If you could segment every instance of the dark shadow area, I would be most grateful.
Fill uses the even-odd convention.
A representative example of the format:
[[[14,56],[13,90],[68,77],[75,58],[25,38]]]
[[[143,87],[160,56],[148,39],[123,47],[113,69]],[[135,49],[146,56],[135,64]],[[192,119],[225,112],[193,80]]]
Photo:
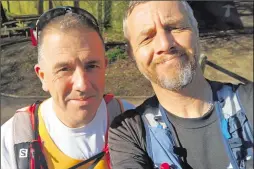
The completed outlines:
[[[5,13],[4,9],[1,2],[0,3],[1,9],[0,7],[1,13],[1,23],[7,22],[8,20]]]
[[[194,14],[199,24],[200,33],[202,33],[222,31],[234,30],[238,32],[244,29],[249,29],[253,30],[253,23],[248,22],[253,20],[253,2],[227,1],[188,1],[194,12]]]

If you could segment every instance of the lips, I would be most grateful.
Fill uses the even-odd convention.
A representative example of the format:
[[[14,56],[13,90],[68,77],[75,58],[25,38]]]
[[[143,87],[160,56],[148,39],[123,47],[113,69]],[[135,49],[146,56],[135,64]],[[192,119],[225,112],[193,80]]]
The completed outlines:
[[[89,96],[91,97],[78,98],[70,99],[69,101],[70,103],[79,107],[81,107],[91,105],[93,104],[95,100],[93,99],[96,97],[92,96]]]
[[[88,97],[84,97],[71,99],[69,100],[80,101],[85,101],[93,97],[94,96],[90,96]]]
[[[66,100],[68,101],[75,102],[84,102],[88,101],[96,96],[92,95],[90,96],[82,96],[74,97],[76,96],[70,97]]]
[[[181,54],[177,55],[172,55],[168,57],[166,57],[160,58],[155,61],[155,64],[162,64],[176,58],[178,58],[184,55],[185,54]]]

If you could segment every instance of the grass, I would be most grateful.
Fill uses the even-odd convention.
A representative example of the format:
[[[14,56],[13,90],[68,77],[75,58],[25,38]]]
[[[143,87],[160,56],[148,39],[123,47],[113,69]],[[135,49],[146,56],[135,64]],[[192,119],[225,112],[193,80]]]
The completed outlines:
[[[107,51],[106,54],[107,58],[109,59],[109,63],[115,62],[117,60],[121,59],[125,59],[127,58],[127,54],[124,49],[123,49],[118,46],[113,48],[112,48]]]

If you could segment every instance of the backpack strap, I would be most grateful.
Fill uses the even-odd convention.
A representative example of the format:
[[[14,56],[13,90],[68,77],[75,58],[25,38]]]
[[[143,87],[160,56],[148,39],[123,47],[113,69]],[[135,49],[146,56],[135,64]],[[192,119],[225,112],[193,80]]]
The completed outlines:
[[[37,102],[32,105],[18,110],[15,114],[13,120],[13,131],[14,149],[16,156],[16,160],[17,168],[22,169],[28,169],[26,168],[35,169],[39,168],[42,169],[48,169],[46,161],[42,152],[42,148],[41,141],[38,130],[38,109],[41,102]],[[115,117],[123,112],[123,108],[121,100],[113,98],[115,95],[109,94],[104,95],[104,99],[107,105],[108,128],[112,121]],[[105,138],[106,139],[105,144],[104,150],[101,154],[106,154],[107,161],[109,166],[110,164],[108,152],[107,138],[108,136],[108,129],[107,130]],[[96,160],[94,164],[89,167],[94,168],[99,160]],[[82,165],[88,161],[84,161],[82,164],[78,164],[78,166]],[[98,156],[100,160],[104,156]]]
[[[113,94],[106,94],[105,96],[104,94],[104,99],[107,105],[108,113],[109,124],[108,122],[109,126],[110,125],[114,118],[124,112],[123,104],[121,100],[116,98],[115,98]]]
[[[109,127],[115,117],[119,115],[124,112],[123,105],[120,99],[116,99],[113,94],[105,94],[104,97],[104,99],[107,105],[107,128],[105,136],[105,144],[104,149],[103,151],[107,154],[105,154],[108,166],[108,168],[111,168],[110,161],[110,159],[108,147],[108,135]]]
[[[181,166],[181,161],[178,155],[174,152],[175,150],[175,142],[174,137],[171,131],[172,131],[169,126],[168,128],[166,121],[167,122],[164,118],[165,117],[163,113],[160,109],[159,103],[156,96],[153,96],[145,101],[143,104],[136,108],[136,111],[140,114],[145,128],[146,134],[146,138],[147,152],[149,156],[152,160],[155,168],[167,163],[169,165],[173,168],[179,169],[183,168]]]
[[[38,131],[38,108],[41,102],[37,102],[32,105],[18,110],[17,111],[13,118],[13,133],[14,147],[14,151],[16,156],[16,160],[17,168],[22,169],[28,169],[26,168],[35,169],[39,168],[42,169],[46,169],[48,168],[46,162],[46,161],[42,152],[41,140],[40,139]]]
[[[235,91],[233,87],[229,85],[224,85],[221,89],[217,91],[218,100],[215,105],[216,112],[220,120],[220,126],[223,137],[223,142],[227,151],[232,165],[234,169],[246,169],[246,160],[253,159],[253,132],[251,128],[242,105],[241,104],[239,99],[238,90]]]

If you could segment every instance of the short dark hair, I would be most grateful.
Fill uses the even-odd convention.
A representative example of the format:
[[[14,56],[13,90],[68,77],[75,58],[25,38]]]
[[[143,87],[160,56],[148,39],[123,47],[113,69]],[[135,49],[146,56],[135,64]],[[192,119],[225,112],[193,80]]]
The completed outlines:
[[[43,42],[43,38],[46,33],[45,29],[46,30],[54,26],[61,31],[71,29],[79,28],[83,27],[85,28],[89,28],[97,32],[101,39],[103,44],[103,38],[100,31],[98,23],[95,17],[84,9],[72,7],[59,7],[50,10],[41,15],[38,20],[36,24],[37,39],[38,45],[38,61],[39,63],[42,57],[42,51],[41,47]]]

